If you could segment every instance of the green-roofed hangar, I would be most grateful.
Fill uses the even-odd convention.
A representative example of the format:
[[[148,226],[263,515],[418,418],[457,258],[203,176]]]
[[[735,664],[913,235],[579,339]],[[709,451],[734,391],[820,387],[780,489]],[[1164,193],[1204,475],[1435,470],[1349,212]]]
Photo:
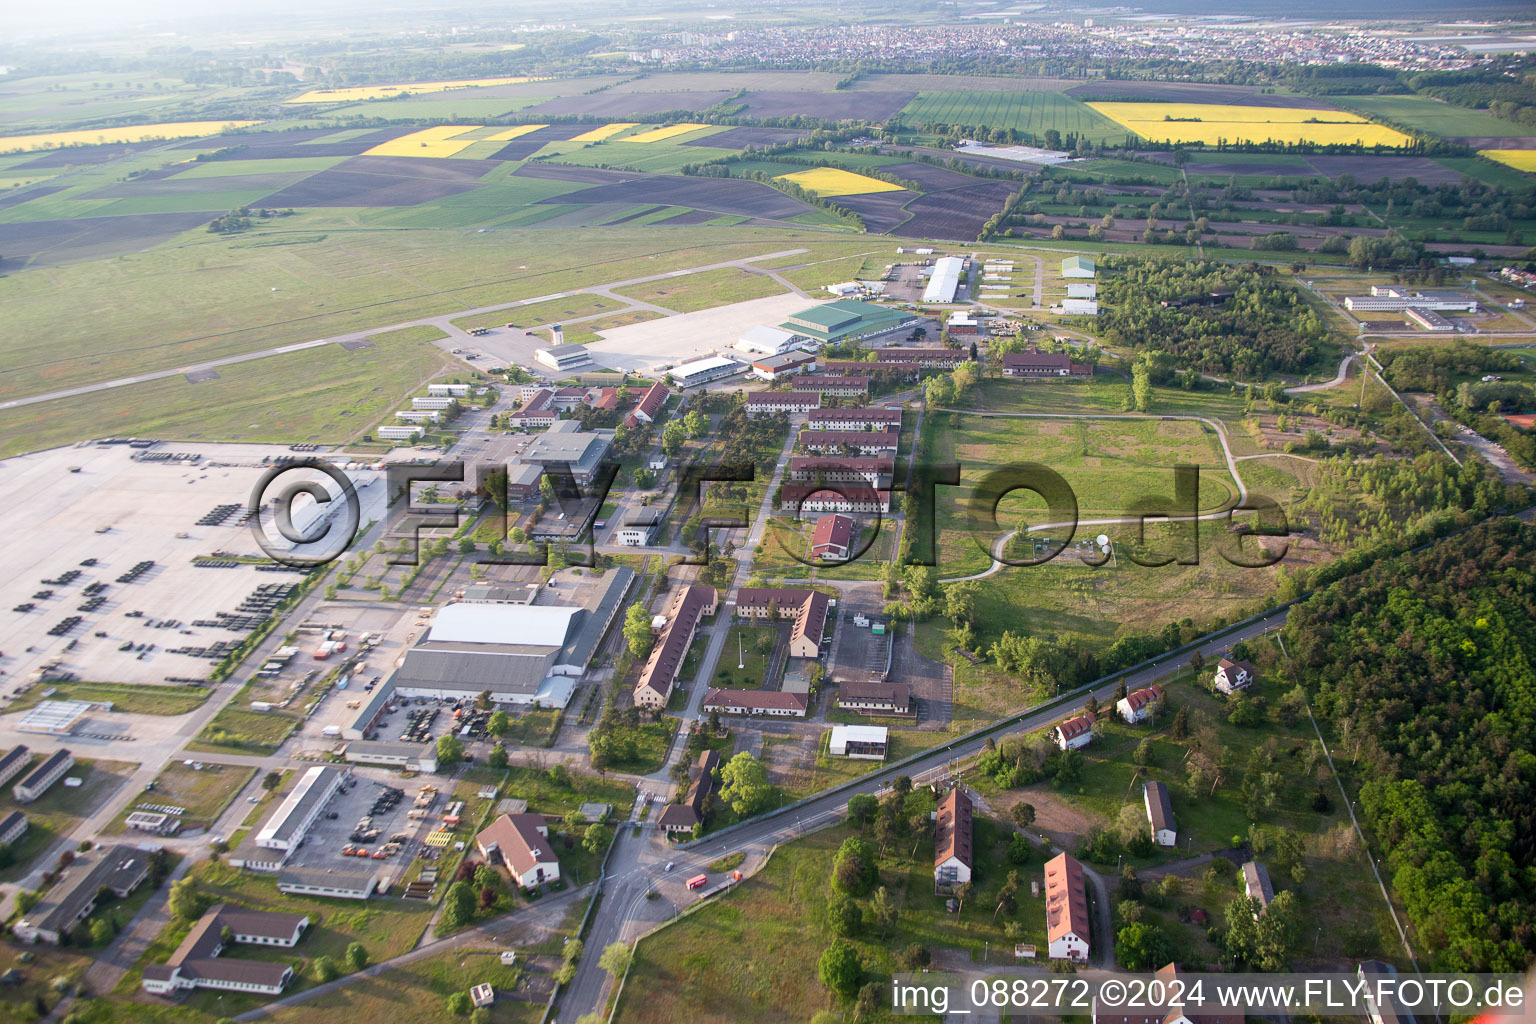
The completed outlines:
[[[921,317],[912,312],[892,309],[856,300],[837,300],[808,308],[794,315],[781,325],[781,329],[808,336],[821,344],[835,344],[851,340],[863,340],[909,327],[919,322]]]

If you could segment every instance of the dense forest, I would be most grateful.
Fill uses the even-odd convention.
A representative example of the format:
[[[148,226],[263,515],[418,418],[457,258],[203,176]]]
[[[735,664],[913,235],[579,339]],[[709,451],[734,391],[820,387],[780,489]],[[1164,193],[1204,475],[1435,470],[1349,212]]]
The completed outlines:
[[[1312,368],[1324,351],[1329,330],[1298,292],[1267,267],[1204,262],[1153,261],[1136,258],[1112,258],[1105,261],[1098,326],[1108,346],[1167,353],[1199,371],[1257,381],[1275,372],[1299,374]],[[1231,296],[1211,305],[1165,306],[1161,303],[1208,296],[1220,292]]]
[[[1316,710],[1335,725],[1335,757],[1364,779],[1359,800],[1414,928],[1416,947],[1428,954],[1435,970],[1522,971],[1536,953],[1536,630],[1536,528],[1507,518],[1479,526],[1335,583],[1292,610],[1285,635]]]

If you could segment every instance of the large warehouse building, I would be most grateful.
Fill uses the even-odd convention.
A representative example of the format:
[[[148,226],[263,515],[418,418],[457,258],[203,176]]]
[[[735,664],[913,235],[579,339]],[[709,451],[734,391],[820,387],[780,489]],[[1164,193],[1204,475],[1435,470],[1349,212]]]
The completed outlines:
[[[290,853],[300,844],[314,822],[346,777],[346,771],[330,766],[317,766],[309,769],[256,836],[255,843],[259,847]]]
[[[577,679],[593,657],[599,643],[623,605],[635,575],[629,567],[613,567],[588,592],[587,605],[457,603],[441,608],[422,640],[407,652],[404,662],[382,689],[407,697],[460,698],[488,690],[493,702],[564,708]],[[360,720],[344,734],[363,736],[369,724]],[[377,695],[362,711],[377,714]]]
[[[854,300],[837,300],[808,308],[794,315],[780,327],[784,330],[805,335],[818,344],[836,344],[844,341],[866,339],[890,333],[916,324],[921,318],[914,313]]]
[[[922,301],[934,303],[954,303],[960,282],[960,275],[965,271],[966,261],[963,257],[946,256],[938,259],[935,263],[924,292]]]
[[[667,371],[667,374],[679,388],[685,389],[742,372],[748,368],[748,364],[723,356],[712,356],[679,365]]]

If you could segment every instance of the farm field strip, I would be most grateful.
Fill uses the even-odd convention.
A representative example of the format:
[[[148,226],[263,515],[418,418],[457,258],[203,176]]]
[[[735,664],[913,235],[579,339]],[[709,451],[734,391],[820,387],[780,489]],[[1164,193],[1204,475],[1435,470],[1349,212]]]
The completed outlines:
[[[624,138],[624,142],[642,144],[665,141],[699,130],[716,127],[708,124],[696,123],[683,123],[654,129]]]
[[[1058,92],[923,91],[900,112],[905,120],[918,123],[965,124],[1013,130],[1041,135],[1049,129],[1075,134],[1090,141],[1120,142],[1125,131],[1111,119],[1102,115],[1087,104]]]
[[[261,122],[251,120],[224,120],[164,123],[116,128],[107,128],[0,137],[0,152],[26,152],[57,149],[67,147],[193,138],[218,134],[225,129],[247,127]]]
[[[509,85],[548,80],[548,77],[515,76],[517,77],[489,78],[435,82],[423,82],[331,89],[315,89],[284,101],[291,104],[339,102],[354,102],[392,97],[402,93],[419,94],[486,86]]]
[[[446,125],[423,129],[381,144],[365,151],[364,156],[421,157],[450,157],[474,144],[477,140],[459,137],[482,126],[468,125]]]
[[[549,127],[547,124],[527,124],[500,131],[483,137],[480,141],[511,141],[528,134]]]
[[[1495,149],[1491,150],[1480,150],[1479,155],[1520,171],[1531,173],[1536,173],[1536,150],[1516,149]]]
[[[606,140],[631,128],[638,127],[640,123],[634,122],[616,122],[593,129],[573,137],[570,141],[577,142],[597,142]]]
[[[779,180],[785,180],[820,196],[829,197],[870,194],[903,190],[901,186],[852,172],[830,167],[817,167],[779,176]]]
[[[1091,102],[1087,105],[1148,140],[1215,145],[1221,142],[1264,142],[1406,146],[1413,141],[1410,137],[1349,112],[1297,107],[1273,107],[1188,103]]]

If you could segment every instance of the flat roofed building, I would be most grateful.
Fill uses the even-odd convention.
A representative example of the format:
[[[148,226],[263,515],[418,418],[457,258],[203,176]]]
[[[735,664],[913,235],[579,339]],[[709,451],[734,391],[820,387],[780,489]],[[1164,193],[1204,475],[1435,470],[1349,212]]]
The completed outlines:
[[[781,412],[793,414],[806,413],[815,410],[822,404],[822,394],[817,390],[769,391],[748,392],[746,399],[746,411],[749,416],[773,415]]]
[[[430,423],[435,424],[441,420],[442,414],[437,411],[397,411],[394,417],[407,423],[416,424]]]
[[[43,700],[25,713],[16,725],[18,731],[62,736],[70,734],[85,716],[96,707],[102,707],[106,710],[111,710],[111,703],[74,700]]]
[[[19,811],[12,811],[0,820],[0,845],[12,845],[27,831],[28,823],[25,814]]]
[[[808,702],[806,694],[775,691],[728,689],[712,689],[705,696],[702,707],[706,713],[711,711],[728,715],[774,717],[806,717]]]
[[[329,766],[316,766],[307,770],[294,788],[257,834],[255,842],[259,847],[291,853],[298,845],[347,776],[344,770]]]
[[[560,877],[560,866],[548,837],[548,828],[542,815],[526,813],[515,815],[503,814],[476,835],[476,846],[489,863],[499,858],[521,888],[530,889],[547,882],[557,881]]]
[[[1066,285],[1067,297],[1071,299],[1097,299],[1097,283],[1075,283]]]
[[[431,383],[427,385],[428,395],[437,396],[465,397],[470,393],[471,385],[463,383]]]
[[[554,423],[530,443],[520,457],[521,462],[541,465],[547,470],[568,467],[577,485],[584,485],[590,482],[613,443],[614,431],[605,429],[583,431],[578,420],[562,420]]]
[[[34,907],[17,917],[12,927],[13,934],[24,941],[59,945],[63,936],[87,918],[95,908],[101,891],[108,890],[121,899],[131,894],[148,875],[149,855],[144,851],[124,845],[115,845],[96,852],[77,856],[65,870],[63,876]]]
[[[558,371],[564,371],[591,362],[591,356],[585,347],[575,344],[560,344],[539,348],[535,352],[535,360],[548,368]]]
[[[889,745],[887,728],[883,726],[845,725],[835,725],[831,731],[828,748],[830,755],[855,759],[884,760],[888,753]]]
[[[375,765],[402,770],[432,774],[439,769],[435,745],[360,740],[347,743],[342,756],[348,763]]]
[[[1412,308],[1435,311],[1455,311],[1473,313],[1478,312],[1478,300],[1466,294],[1451,292],[1437,292],[1431,293],[1411,292],[1404,288],[1383,288],[1377,285],[1369,296],[1346,296],[1344,300],[1346,308],[1352,311],[1404,311]]]
[[[366,868],[286,866],[277,872],[277,889],[288,894],[360,900],[366,899],[381,885],[377,870]]]
[[[681,364],[667,371],[667,374],[679,388],[687,389],[741,372],[747,369],[747,364],[724,356],[712,356]]]
[[[914,712],[909,684],[896,682],[863,682],[847,681],[838,684],[837,706],[842,710],[849,710],[868,715],[906,716]]]
[[[959,287],[959,278],[965,269],[967,261],[962,257],[944,256],[935,261],[923,294],[922,301],[926,303],[949,303],[954,301]]]
[[[1099,309],[1097,299],[1064,298],[1061,303],[1061,310],[1064,315],[1085,316],[1097,315]]]
[[[75,758],[69,749],[60,749],[48,757],[13,786],[13,795],[18,803],[29,803],[35,801],[45,793],[75,765]]]
[[[900,408],[879,407],[862,407],[858,408],[829,408],[812,410],[808,415],[808,423],[813,429],[853,431],[879,431],[894,428],[899,429],[902,421],[902,412]]]
[[[808,335],[778,327],[760,325],[749,329],[738,340],[734,348],[752,354],[777,355],[805,345],[810,341]]]
[[[715,613],[718,601],[717,591],[712,587],[695,584],[683,587],[674,593],[667,614],[667,621],[654,645],[633,691],[633,701],[636,706],[654,709],[665,707],[701,618]]]
[[[8,783],[30,764],[30,749],[24,745],[17,745],[9,750],[0,760],[0,785]]]
[[[1456,328],[1454,322],[1432,309],[1415,307],[1408,307],[1404,312],[1405,318],[1411,322],[1416,324],[1425,330],[1433,332],[1453,332]]]
[[[307,915],[250,910],[220,903],[208,910],[195,924],[165,964],[148,965],[144,970],[141,984],[150,994],[167,995],[177,991],[204,988],[266,994],[279,994],[294,975],[292,965],[220,956],[231,943],[293,948],[311,922]]]
[[[852,299],[839,299],[808,308],[792,316],[781,325],[781,329],[804,335],[818,344],[831,344],[874,337],[910,326],[918,322],[920,317],[910,312],[896,310]]]
[[[970,882],[973,870],[973,838],[972,801],[957,785],[940,799],[935,814],[935,863],[934,867],[935,891],[941,894],[951,893],[958,885]]]
[[[438,396],[412,397],[412,405],[414,410],[447,410],[455,405],[458,401],[452,397]]]
[[[1087,893],[1081,863],[1063,852],[1047,863],[1044,870],[1048,948],[1050,959],[1063,959],[1080,962],[1088,960],[1090,952],[1090,929]]]
[[[1144,802],[1153,840],[1158,846],[1172,847],[1177,844],[1177,831],[1169,793],[1165,784],[1157,781],[1144,782]]]
[[[614,541],[619,544],[629,546],[642,546],[649,545],[665,518],[662,509],[649,505],[630,514],[628,519],[615,532]]]
[[[609,625],[617,615],[634,580],[634,570],[621,566],[610,569],[583,593],[584,605],[456,603],[440,609],[424,635],[408,652],[390,681],[396,692],[405,697],[458,698],[489,690],[493,701],[506,704],[565,707],[575,679],[585,671]]]
[[[375,434],[381,439],[388,440],[410,441],[423,436],[426,432],[421,426],[389,425],[382,425],[375,430]]]
[[[833,454],[842,454],[845,449],[865,455],[894,455],[899,451],[900,435],[898,428],[890,428],[885,430],[875,431],[825,430],[815,429],[801,430],[796,439],[796,445],[807,450]]]
[[[526,502],[539,498],[541,493],[541,482],[544,475],[544,466],[534,463],[515,463],[507,465],[507,497],[509,501]]]

